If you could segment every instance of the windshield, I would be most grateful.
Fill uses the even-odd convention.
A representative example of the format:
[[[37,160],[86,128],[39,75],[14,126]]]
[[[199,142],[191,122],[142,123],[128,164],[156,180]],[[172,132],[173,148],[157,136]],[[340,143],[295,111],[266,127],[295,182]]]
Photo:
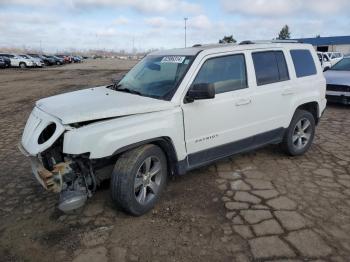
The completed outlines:
[[[193,60],[194,56],[147,56],[134,67],[116,86],[116,90],[128,92],[164,100],[170,100],[174,94],[180,82],[187,71]]]
[[[336,64],[331,68],[331,70],[342,71],[350,71],[350,58],[344,58]]]

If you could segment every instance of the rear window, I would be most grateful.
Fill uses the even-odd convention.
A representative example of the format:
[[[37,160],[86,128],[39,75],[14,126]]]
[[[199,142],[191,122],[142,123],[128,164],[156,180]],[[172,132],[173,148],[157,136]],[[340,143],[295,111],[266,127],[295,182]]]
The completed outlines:
[[[291,54],[295,69],[296,73],[296,75],[298,78],[307,76],[314,75],[317,73],[314,61],[312,56],[309,50],[291,50],[290,52]]]
[[[252,54],[253,61],[256,74],[257,84],[258,86],[283,81],[289,80],[289,74],[284,55],[282,51],[266,51],[262,52],[256,52]]]

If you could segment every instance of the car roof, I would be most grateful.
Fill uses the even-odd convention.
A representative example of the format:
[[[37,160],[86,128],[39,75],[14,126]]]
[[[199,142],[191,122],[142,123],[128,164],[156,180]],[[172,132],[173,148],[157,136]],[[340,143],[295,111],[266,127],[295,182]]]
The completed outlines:
[[[290,49],[303,47],[308,49],[313,46],[309,44],[297,43],[288,42],[290,43],[274,42],[253,42],[246,44],[218,44],[200,45],[196,45],[192,47],[186,48],[180,48],[176,49],[164,50],[156,51],[149,54],[152,55],[174,55],[193,56],[198,54],[199,52],[206,51],[209,53],[214,53],[234,51],[239,51],[257,49],[280,48],[284,47]]]

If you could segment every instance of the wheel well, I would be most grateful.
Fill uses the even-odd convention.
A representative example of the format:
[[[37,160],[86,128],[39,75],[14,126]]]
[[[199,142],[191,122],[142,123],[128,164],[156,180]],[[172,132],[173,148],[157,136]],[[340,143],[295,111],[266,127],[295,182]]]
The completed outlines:
[[[300,109],[305,110],[311,113],[313,116],[315,120],[315,123],[318,124],[319,118],[319,107],[317,102],[308,102],[310,103],[306,103],[301,105],[296,109]]]
[[[176,164],[178,160],[177,157],[175,149],[172,142],[170,138],[166,137],[164,137],[160,139],[153,142],[151,143],[158,146],[162,149],[165,154],[167,159],[167,163],[169,168],[169,174],[172,175],[177,174],[178,170],[177,171],[177,166]]]
[[[171,139],[172,138],[166,137],[158,137],[160,138],[156,138],[143,141],[123,147],[119,149],[113,154],[114,156],[119,155],[125,152],[143,145],[149,144],[153,144],[159,146],[163,151],[166,156],[169,169],[169,174],[173,175],[178,173],[177,167],[177,163],[178,161],[176,151]]]

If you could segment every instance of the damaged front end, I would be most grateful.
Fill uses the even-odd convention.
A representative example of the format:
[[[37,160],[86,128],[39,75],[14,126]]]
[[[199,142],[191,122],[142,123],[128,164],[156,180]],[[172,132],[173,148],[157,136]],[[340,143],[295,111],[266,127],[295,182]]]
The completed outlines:
[[[34,108],[27,122],[23,135],[22,140],[19,146],[20,151],[30,159],[33,174],[42,186],[47,190],[60,194],[60,198],[58,208],[65,212],[78,208],[84,205],[88,198],[91,197],[96,189],[97,184],[89,154],[75,155],[68,155],[63,153],[63,135],[66,129],[58,119],[49,115],[37,108]]]

